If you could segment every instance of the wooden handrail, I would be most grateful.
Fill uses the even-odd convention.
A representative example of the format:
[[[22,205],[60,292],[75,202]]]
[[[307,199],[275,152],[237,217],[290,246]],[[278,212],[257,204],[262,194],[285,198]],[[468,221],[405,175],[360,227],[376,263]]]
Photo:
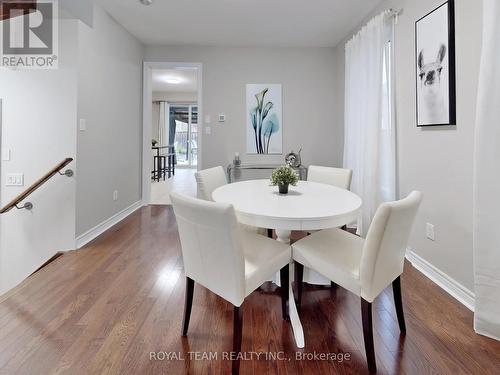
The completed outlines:
[[[0,210],[0,214],[5,213],[16,207],[25,199],[40,187],[44,184],[56,174],[60,173],[60,170],[66,166],[73,161],[73,158],[66,158],[58,164],[43,176],[35,182],[28,188],[16,197],[10,202]],[[70,176],[74,175],[72,171],[66,171],[65,175]],[[26,208],[25,206],[20,208]]]
[[[26,0],[18,1],[14,2],[5,0],[0,0],[0,21],[10,19],[12,16],[11,10],[18,10],[17,15],[26,15],[35,12],[37,8],[37,0]]]

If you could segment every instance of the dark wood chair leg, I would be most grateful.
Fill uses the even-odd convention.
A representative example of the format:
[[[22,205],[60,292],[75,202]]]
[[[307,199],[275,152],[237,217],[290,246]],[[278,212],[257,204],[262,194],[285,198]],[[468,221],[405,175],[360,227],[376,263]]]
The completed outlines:
[[[166,171],[166,158],[164,155],[162,158],[162,177],[163,181],[165,181],[166,175],[167,174]]]
[[[369,370],[372,374],[376,372],[376,364],[374,346],[373,336],[372,315],[372,304],[361,298],[361,304],[362,320],[364,341],[365,347],[365,351]]]
[[[185,302],[183,322],[182,329],[182,336],[186,336],[188,330],[191,312],[192,308],[192,304],[194,291],[194,280],[188,277],[186,277],[186,283]]]
[[[403,308],[402,299],[401,288],[401,284],[400,277],[398,277],[392,282],[394,301],[396,311],[401,334],[405,334],[406,332],[406,328]]]
[[[267,229],[267,234],[268,238],[271,238],[272,240],[273,236],[273,229]]]
[[[167,178],[171,178],[172,166],[172,160],[171,155],[168,155],[167,158],[167,168],[166,166],[167,174]]]
[[[241,353],[242,337],[243,310],[242,306],[238,307],[234,306],[233,319],[233,352],[236,358],[239,358],[238,353]],[[232,375],[236,375],[239,374],[240,360],[238,359],[234,359],[232,362]]]
[[[301,307],[302,298],[303,280],[303,276],[304,266],[301,264],[295,261],[294,263],[295,273],[295,281],[297,289],[297,298],[296,303],[298,311],[300,311]]]
[[[159,156],[154,156],[154,165],[153,180],[159,182],[160,165]]]
[[[288,307],[289,299],[289,266],[288,264],[280,270],[281,297],[282,311],[283,320],[289,321],[289,305]]]

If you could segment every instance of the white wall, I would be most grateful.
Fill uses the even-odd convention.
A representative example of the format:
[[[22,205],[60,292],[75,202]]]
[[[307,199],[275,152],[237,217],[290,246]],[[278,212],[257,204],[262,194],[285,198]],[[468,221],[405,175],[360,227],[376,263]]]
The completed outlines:
[[[58,0],[60,8],[63,12],[63,17],[66,12],[72,19],[78,19],[90,26],[92,26],[93,22],[93,0]]]
[[[78,170],[76,233],[80,235],[127,207],[141,199],[142,133],[142,45],[98,6],[94,8],[94,25],[92,29],[83,24],[79,25],[80,42],[78,64],[78,118],[86,119],[87,127],[86,132],[78,132]],[[119,191],[118,201],[111,200],[115,189]]]
[[[66,157],[75,157],[76,144],[77,72],[77,21],[64,20],[60,22],[59,70],[21,71],[0,69],[0,97],[2,101],[2,149],[9,148],[12,152],[10,161],[2,161],[1,166],[2,173],[0,194],[2,205],[9,201]],[[35,205],[32,211],[14,209],[8,213],[0,216],[0,294],[17,284],[58,251],[74,249],[75,229],[75,178],[56,176],[28,199]],[[6,173],[24,173],[25,187],[6,187]],[[75,170],[75,161],[68,167]]]
[[[234,153],[238,151],[242,157],[243,162],[280,163],[284,162],[284,155],[263,156],[253,155],[246,155],[245,126],[246,117],[245,84],[250,83],[281,83],[283,87],[283,150],[284,154],[293,149],[297,151],[301,146],[304,164],[340,165],[342,150],[341,125],[336,122],[335,111],[335,98],[334,50],[330,48],[239,48],[205,47],[146,47],[145,61],[186,62],[203,62],[203,113],[211,116],[211,135],[207,135],[203,131],[202,168],[227,164],[233,159]],[[217,113],[226,113],[226,123],[217,123]]]
[[[472,217],[472,197],[474,124],[481,41],[481,29],[482,1],[456,0],[456,54],[457,98],[457,126],[443,127],[417,128],[415,122],[415,73],[414,22],[442,3],[442,0],[392,0],[384,3],[378,10],[392,8],[404,8],[403,14],[399,16],[396,32],[395,58],[397,99],[399,179],[400,196],[404,196],[413,189],[421,190],[424,194],[424,199],[416,220],[415,228],[410,239],[410,246],[417,254],[473,292]],[[436,232],[436,242],[425,239],[425,226],[427,222],[434,224]],[[344,45],[340,43],[335,52],[339,61],[343,61]]]
[[[15,209],[0,218],[0,294],[16,285],[58,251],[75,249],[75,237],[141,199],[142,91],[142,45],[131,36],[99,7],[94,7],[94,29],[78,21],[65,19],[60,21],[59,70],[22,71],[0,70],[0,98],[2,102],[2,149],[12,149],[12,159],[1,163],[1,204],[6,203],[65,157],[77,158],[70,166],[77,174],[72,178],[57,176],[30,197],[35,207],[31,212]],[[6,173],[22,172],[25,176],[25,187],[5,187]],[[77,118],[87,119],[87,132],[77,132]],[[120,192],[118,201],[112,201],[112,192],[116,189]]]

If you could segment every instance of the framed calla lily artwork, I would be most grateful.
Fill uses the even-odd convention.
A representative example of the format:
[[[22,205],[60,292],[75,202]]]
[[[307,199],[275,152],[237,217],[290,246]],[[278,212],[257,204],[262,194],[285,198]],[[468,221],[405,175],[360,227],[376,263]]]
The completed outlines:
[[[246,84],[246,106],[247,112],[246,125],[247,153],[252,154],[282,154],[282,88],[281,84]]]

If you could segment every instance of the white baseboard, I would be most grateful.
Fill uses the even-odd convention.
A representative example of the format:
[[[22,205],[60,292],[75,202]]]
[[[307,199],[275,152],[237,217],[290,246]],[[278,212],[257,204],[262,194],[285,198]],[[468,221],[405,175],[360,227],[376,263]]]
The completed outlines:
[[[475,299],[474,293],[446,274],[415,253],[412,249],[408,248],[406,253],[406,257],[414,267],[435,283],[453,297],[465,306],[472,311],[474,311]]]
[[[142,206],[143,204],[142,200],[140,200],[127,207],[99,224],[76,238],[76,248],[78,249],[82,247],[103,233],[110,228],[124,219]]]

